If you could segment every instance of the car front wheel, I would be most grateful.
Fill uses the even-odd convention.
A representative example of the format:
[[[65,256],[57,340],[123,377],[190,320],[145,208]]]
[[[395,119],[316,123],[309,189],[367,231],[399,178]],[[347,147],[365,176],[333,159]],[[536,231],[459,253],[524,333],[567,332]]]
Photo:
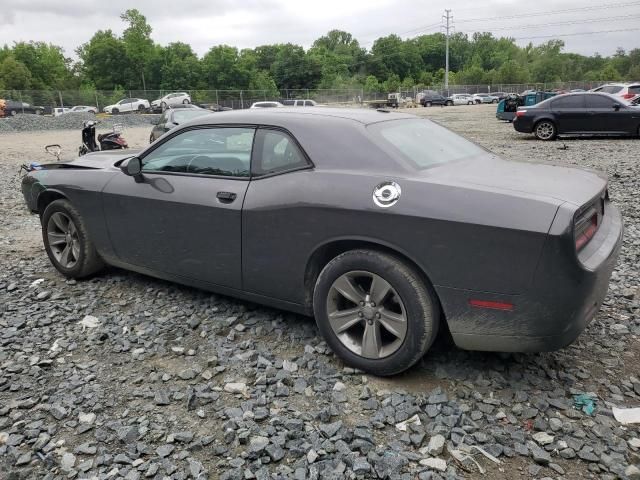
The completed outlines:
[[[395,256],[372,250],[352,250],[337,256],[324,267],[316,282],[313,299],[314,313],[320,331],[334,352],[348,365],[376,375],[392,375],[406,370],[422,358],[436,337],[439,321],[439,308],[433,291],[416,270]]]
[[[185,104],[185,105],[190,103],[190,101],[188,99],[184,99],[182,103]]]
[[[115,108],[113,108],[111,112],[112,115],[115,115],[119,113],[119,109]]]
[[[69,201],[61,199],[51,202],[45,209],[41,219],[43,239],[46,252],[55,268],[66,277],[73,278],[82,278],[93,274],[102,269],[104,265],[97,252],[89,236],[81,216]]]
[[[541,140],[546,141],[554,140],[556,138],[557,132],[555,124],[549,120],[542,120],[536,124],[534,131],[535,137]]]
[[[425,107],[430,107],[432,106],[432,102],[425,102]]]

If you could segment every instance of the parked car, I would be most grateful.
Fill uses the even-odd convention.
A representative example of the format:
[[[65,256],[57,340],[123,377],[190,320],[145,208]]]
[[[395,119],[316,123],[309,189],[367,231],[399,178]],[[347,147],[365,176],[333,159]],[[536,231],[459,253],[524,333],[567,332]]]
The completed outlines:
[[[132,112],[136,111],[142,113],[147,112],[150,107],[148,100],[144,99],[136,98],[126,98],[114,104],[104,107],[103,112],[113,114]]]
[[[587,91],[585,89],[577,88],[575,89],[571,89],[569,93],[579,93]]]
[[[307,107],[312,106],[318,106],[318,105],[314,100],[306,99],[286,99],[279,102],[286,106],[294,106],[298,107],[305,106]]]
[[[250,109],[265,108],[278,108],[283,107],[285,106],[281,103],[277,101],[262,101],[258,102],[254,102],[250,107]]]
[[[438,105],[443,106],[447,104],[447,98],[440,94],[436,92],[432,91],[425,91],[418,95],[419,103],[424,107],[430,107],[434,105]]]
[[[202,103],[197,105],[200,106],[198,107],[205,109],[215,112],[229,111],[234,110],[230,107],[228,107],[222,106],[216,103]]]
[[[473,95],[473,99],[476,104],[485,104],[498,103],[499,99],[498,98],[493,96],[493,95],[482,93],[477,93]]]
[[[54,107],[52,110],[52,115],[55,117],[68,113],[71,111],[71,108],[61,107]]]
[[[241,110],[202,117],[182,125],[138,153],[100,152],[28,172],[21,183],[28,210],[40,214],[45,250],[55,268],[66,277],[81,278],[98,273],[105,263],[314,317],[329,346],[348,365],[380,376],[402,372],[423,357],[441,328],[446,328],[459,348],[500,351],[538,351],[558,349],[572,342],[590,322],[604,298],[622,241],[622,221],[617,207],[609,201],[606,176],[592,171],[503,159],[430,120],[411,115],[370,109],[319,109],[312,115],[266,107],[260,111]]]
[[[189,94],[185,92],[176,92],[174,93],[170,93],[166,95],[159,99],[153,100],[151,103],[151,107],[153,111],[164,111],[167,107],[172,106],[183,104],[191,104],[191,98]]]
[[[587,92],[561,95],[544,101],[532,106],[518,108],[513,124],[516,131],[524,133],[533,133],[539,140],[554,140],[558,135],[591,134],[624,135],[640,135],[640,110],[619,97],[608,94]]]
[[[9,99],[4,99],[4,114],[7,116],[14,116],[20,113],[34,114],[38,115],[42,115],[45,109],[41,106],[34,106],[28,103],[24,102],[17,101]]]
[[[508,97],[511,94],[504,92],[491,92],[490,95],[498,99],[498,101],[500,101]]]
[[[78,105],[80,106],[75,106],[71,108],[70,113],[90,113],[97,114],[98,112],[98,108],[94,106]]]
[[[450,106],[455,105],[473,105],[474,101],[471,95],[467,94],[454,94],[448,97],[446,101],[446,105]]]
[[[589,91],[596,92],[612,94],[627,100],[632,98],[639,94],[640,94],[640,83],[618,83],[606,84],[596,88]]]
[[[152,129],[150,136],[150,143],[152,143],[165,133],[179,125],[198,117],[211,114],[211,111],[195,107],[192,108],[169,108],[164,111],[157,123]]]

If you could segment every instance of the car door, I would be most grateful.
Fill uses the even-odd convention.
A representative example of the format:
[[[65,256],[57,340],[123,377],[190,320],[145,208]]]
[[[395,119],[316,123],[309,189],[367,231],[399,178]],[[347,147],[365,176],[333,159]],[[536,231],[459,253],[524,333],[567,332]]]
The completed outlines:
[[[574,133],[579,132],[592,131],[593,125],[591,113],[585,108],[584,95],[580,94],[565,94],[557,97],[550,103],[550,108],[553,113],[558,131],[560,133]]]
[[[593,118],[593,131],[612,133],[626,133],[631,130],[630,125],[631,119],[626,108],[621,103],[621,101],[604,94],[590,94],[586,96],[587,108],[590,112]],[[615,108],[616,104],[621,108]]]
[[[105,217],[114,252],[122,262],[154,271],[236,289],[241,289],[241,220],[242,206],[250,177],[250,161],[255,130],[251,127],[195,127],[177,132],[141,154],[143,167],[141,182],[122,174],[115,175],[103,191]]]
[[[305,211],[304,190],[309,181],[313,165],[300,146],[288,132],[276,129],[260,128],[256,135],[252,167],[252,179],[244,202],[242,222],[243,274],[243,289],[249,292],[293,302],[300,302],[304,292],[299,275],[300,262],[290,261],[298,244],[309,240],[309,233],[295,227],[301,216]]]

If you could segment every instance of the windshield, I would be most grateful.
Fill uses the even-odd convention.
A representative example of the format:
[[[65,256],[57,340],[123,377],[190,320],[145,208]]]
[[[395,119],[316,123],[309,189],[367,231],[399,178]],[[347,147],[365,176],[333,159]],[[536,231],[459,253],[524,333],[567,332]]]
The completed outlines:
[[[177,124],[181,124],[194,118],[205,115],[211,113],[205,110],[189,109],[183,110],[176,110],[173,115],[173,122]]]
[[[407,120],[394,120],[372,124],[367,128],[375,137],[381,139],[383,144],[419,169],[423,169],[488,153],[481,147],[445,128],[431,121],[423,119],[409,119]]]

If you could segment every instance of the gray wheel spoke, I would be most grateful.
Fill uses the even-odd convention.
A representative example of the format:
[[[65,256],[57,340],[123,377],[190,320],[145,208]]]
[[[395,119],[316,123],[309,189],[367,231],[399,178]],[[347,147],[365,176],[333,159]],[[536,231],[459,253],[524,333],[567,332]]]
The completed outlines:
[[[68,227],[68,219],[66,219],[66,217],[59,213],[54,213],[51,218],[53,221],[55,225],[61,232],[65,232],[66,234]]]
[[[59,245],[66,244],[66,235],[64,234],[52,232],[47,232],[48,237],[50,246],[55,246]]]
[[[338,334],[346,331],[355,325],[361,322],[362,318],[358,316],[359,308],[352,308],[354,309],[339,310],[329,313],[329,320],[334,331]]]
[[[380,315],[379,321],[385,329],[398,338],[402,339],[406,335],[407,325],[406,318],[401,314],[395,313],[390,311],[386,309],[382,309],[379,311]]]
[[[66,267],[70,264],[71,246],[67,244],[61,254],[60,259],[59,261],[62,266]]]
[[[79,244],[77,241],[73,241],[72,244],[71,252],[74,258],[74,261],[77,261],[79,258]]]
[[[375,304],[380,305],[391,290],[391,286],[388,282],[378,275],[372,274],[372,281],[369,294],[371,299]]]
[[[369,358],[379,358],[382,346],[379,323],[373,322],[372,324],[366,323],[362,341],[362,356]]]
[[[341,295],[350,301],[356,304],[364,300],[365,296],[364,292],[356,285],[354,283],[352,279],[346,275],[344,275],[337,279],[333,286]]]

